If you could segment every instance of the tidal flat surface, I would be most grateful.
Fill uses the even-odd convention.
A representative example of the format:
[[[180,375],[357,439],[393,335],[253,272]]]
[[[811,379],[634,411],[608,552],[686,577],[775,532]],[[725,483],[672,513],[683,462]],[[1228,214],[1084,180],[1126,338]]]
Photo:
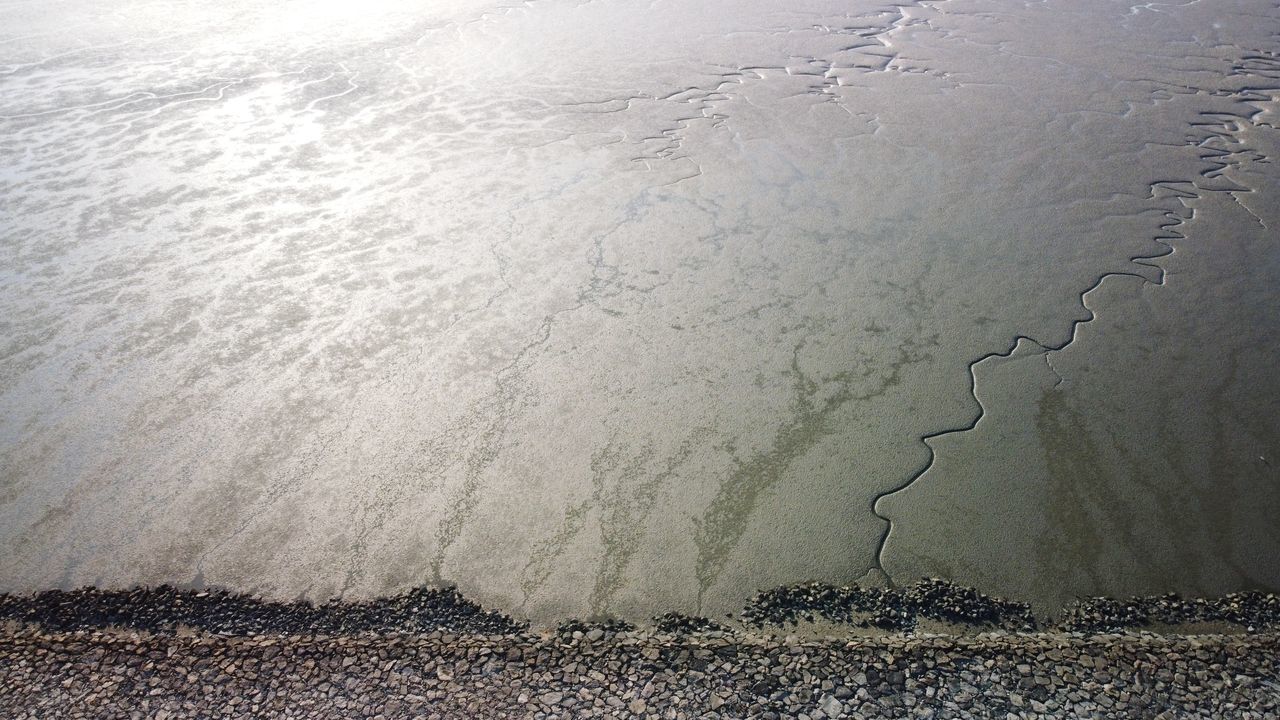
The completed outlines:
[[[167,2],[6,2],[0,13],[0,591],[167,583],[220,586],[277,599],[381,596],[426,583],[456,584],[471,599],[531,619],[736,610],[753,592],[789,582],[940,576],[1053,609],[1075,595],[1280,589],[1280,39],[1278,3],[947,0],[932,2],[669,0]]]

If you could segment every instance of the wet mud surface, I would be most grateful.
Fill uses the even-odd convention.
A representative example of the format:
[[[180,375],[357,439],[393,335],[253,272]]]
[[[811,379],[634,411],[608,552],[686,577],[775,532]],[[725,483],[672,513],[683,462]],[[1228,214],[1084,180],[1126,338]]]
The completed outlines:
[[[449,586],[503,614],[549,626],[572,616],[644,622],[666,612],[719,619],[767,587],[938,576],[1050,612],[1081,596],[1212,596],[1280,588],[1280,294],[1280,164],[1280,10],[1275,2],[806,1],[535,2],[136,2],[5,3],[0,21],[0,591],[22,594],[54,588],[224,587],[273,601],[360,601]]]

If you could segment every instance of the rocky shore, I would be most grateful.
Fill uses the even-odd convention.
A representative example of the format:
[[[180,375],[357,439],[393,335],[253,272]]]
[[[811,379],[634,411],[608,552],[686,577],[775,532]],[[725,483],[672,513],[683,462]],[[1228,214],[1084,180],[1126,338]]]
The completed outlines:
[[[1215,600],[1186,601],[1174,597],[1083,602],[1054,624],[1038,623],[1024,607],[934,580],[898,591],[801,585],[760,594],[739,617],[725,622],[669,614],[640,629],[623,622],[570,622],[541,632],[473,604],[450,589],[426,589],[367,603],[266,603],[226,593],[159,589],[110,592],[89,589],[0,598],[0,716],[11,718],[402,718],[546,718],[619,717],[661,718],[1014,717],[1274,717],[1280,713],[1280,605],[1271,594],[1245,593]]]

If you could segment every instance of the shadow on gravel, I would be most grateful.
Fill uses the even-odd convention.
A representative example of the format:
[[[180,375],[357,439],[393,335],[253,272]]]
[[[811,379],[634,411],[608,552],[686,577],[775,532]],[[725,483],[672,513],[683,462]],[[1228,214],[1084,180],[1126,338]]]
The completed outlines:
[[[491,635],[517,634],[529,630],[529,624],[469,601],[454,588],[417,588],[396,596],[360,602],[331,601],[317,606],[307,601],[271,602],[222,590],[199,591],[162,587],[107,591],[90,587],[70,591],[54,590],[28,595],[0,595],[0,620],[35,624],[57,632],[117,627],[165,633],[184,628],[226,635],[351,635],[365,633],[419,633],[437,631]],[[909,586],[885,589],[836,586],[820,583],[785,586],[757,594],[738,617],[745,626],[759,629],[821,620],[843,625],[900,632],[914,630],[923,619],[974,628],[1021,632],[1048,630],[1088,633],[1105,633],[1161,625],[1175,626],[1196,623],[1229,623],[1251,633],[1280,627],[1280,596],[1259,592],[1240,592],[1213,599],[1184,599],[1176,595],[1123,599],[1087,598],[1065,609],[1060,620],[1051,624],[1039,622],[1027,604],[990,597],[970,588],[927,578]],[[653,630],[680,636],[731,630],[726,625],[701,617],[670,613],[653,618]],[[631,623],[615,619],[593,622],[571,619],[559,624],[556,634],[592,639],[636,629]]]
[[[71,591],[51,590],[28,596],[0,595],[0,619],[34,623],[59,631],[119,627],[167,633],[183,626],[212,633],[239,635],[260,634],[355,634],[367,632],[424,632],[436,630],[482,634],[509,634],[523,631],[528,626],[503,614],[487,610],[463,597],[455,588],[418,588],[392,597],[363,602],[332,601],[318,606],[305,601],[282,603],[266,601],[221,590],[207,591],[181,590],[168,586],[120,591],[102,590],[90,587]]]

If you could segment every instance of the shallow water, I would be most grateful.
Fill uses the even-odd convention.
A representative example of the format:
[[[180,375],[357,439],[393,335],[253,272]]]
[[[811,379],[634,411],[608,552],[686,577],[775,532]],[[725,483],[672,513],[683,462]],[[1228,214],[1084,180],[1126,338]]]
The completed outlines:
[[[903,583],[931,573],[1051,607],[1076,594],[1280,588],[1280,379],[1277,134],[1280,10],[1275,2],[1189,3],[1045,2],[612,2],[363,2],[115,3],[6,3],[0,19],[0,590],[167,582],[218,585],[280,598],[380,595],[423,583],[454,582],[470,597],[531,618],[737,609],[754,590],[807,579],[852,583],[876,569]]]

